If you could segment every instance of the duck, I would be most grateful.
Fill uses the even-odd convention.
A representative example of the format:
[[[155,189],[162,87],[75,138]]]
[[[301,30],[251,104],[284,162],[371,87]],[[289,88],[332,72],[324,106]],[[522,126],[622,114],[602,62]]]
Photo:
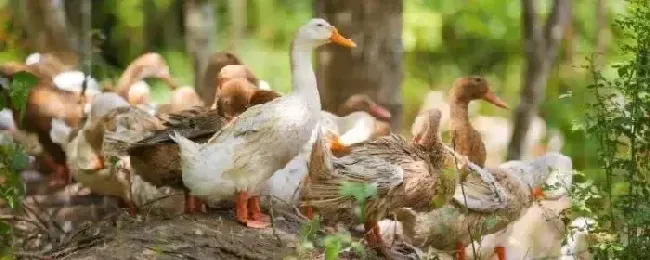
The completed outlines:
[[[377,249],[387,257],[394,254],[388,250],[379,232],[378,222],[390,208],[392,204],[393,197],[403,194],[404,169],[377,156],[352,154],[341,157],[335,157],[327,147],[321,133],[320,129],[316,133],[316,139],[313,145],[309,161],[309,171],[308,175],[301,185],[300,192],[301,205],[306,208],[307,214],[319,214],[330,224],[340,221],[348,222],[355,219],[352,208],[355,199],[351,196],[342,196],[339,192],[345,183],[351,183],[371,185],[376,188],[376,197],[368,199],[360,210],[365,213],[359,215],[363,223],[366,240],[369,245]]]
[[[489,170],[494,176],[495,182],[491,184],[473,175],[469,175],[466,181],[457,183],[452,201],[439,208],[424,212],[419,212],[407,207],[399,209],[394,211],[397,220],[402,222],[405,235],[408,242],[415,246],[433,247],[440,250],[457,250],[457,259],[467,260],[465,248],[473,239],[481,238],[471,236],[466,230],[480,230],[482,234],[490,234],[499,231],[497,241],[501,241],[511,233],[511,223],[519,218],[523,210],[527,209],[535,202],[544,198],[541,187],[553,171],[571,171],[572,164],[570,158],[556,153],[551,153],[533,160],[523,161],[511,161],[501,165],[497,169]],[[496,246],[495,251],[501,260],[505,259],[503,246]],[[504,197],[505,200],[499,203],[494,201],[493,197]],[[465,158],[463,162],[474,167],[477,166]],[[489,186],[493,185],[498,189],[493,189]],[[495,194],[495,190],[503,195]]]
[[[164,80],[172,91],[178,88],[177,84],[171,76],[169,70],[169,66],[165,60],[160,54],[153,52],[148,52],[141,55],[132,61],[123,72],[118,80],[115,92],[124,98],[131,104],[136,105],[143,105],[151,102],[149,97],[150,89],[149,85],[144,82],[143,79],[148,78],[158,78]]]
[[[219,75],[224,67],[230,65],[243,65],[243,63],[239,57],[233,53],[228,51],[220,51],[212,54],[208,61],[208,65],[206,69],[205,75],[202,81],[203,91],[199,94],[203,100],[205,106],[212,107],[216,103],[216,99],[219,87]],[[258,84],[253,80],[248,81],[252,84]]]
[[[485,168],[486,154],[486,150],[481,138],[481,134],[473,128],[469,120],[468,105],[473,100],[482,99],[499,107],[508,109],[507,104],[494,94],[485,78],[478,76],[471,76],[456,79],[452,87],[449,91],[451,132],[453,149],[461,155],[468,157],[469,161],[482,168]],[[464,179],[467,175],[467,170],[461,170],[463,174],[461,178]]]
[[[183,182],[193,194],[223,196],[234,196],[236,221],[250,228],[266,228],[270,223],[260,211],[259,196],[253,195],[258,185],[272,176],[274,172],[285,167],[287,163],[299,153],[303,145],[310,140],[313,130],[318,124],[321,105],[316,80],[311,61],[312,49],[328,43],[333,43],[350,48],[357,47],[354,42],[341,36],[336,28],[322,19],[316,18],[299,28],[291,46],[292,92],[265,104],[253,106],[231,121],[204,144],[197,144],[175,132],[172,139],[180,145]]]
[[[562,243],[565,233],[566,226],[563,220],[563,215],[567,209],[571,207],[571,200],[567,197],[563,197],[558,200],[549,200],[547,199],[535,204],[524,213],[516,222],[512,224],[512,231],[508,238],[498,241],[498,234],[489,234],[482,237],[481,239],[466,247],[465,252],[469,259],[500,259],[497,254],[500,250],[495,250],[499,245],[504,247],[503,252],[507,259],[532,259],[551,258],[559,255],[562,247]],[[478,257],[474,256],[473,248],[477,249]]]
[[[390,119],[391,115],[387,109],[375,103],[368,95],[362,94],[356,94],[349,97],[339,108],[338,113],[340,117],[326,111],[321,111],[321,126],[327,134],[329,140],[330,148],[335,156],[341,156],[349,153],[349,146],[353,144],[360,143],[390,134],[390,124],[384,120]]]
[[[91,117],[81,130],[72,130],[61,120],[53,119],[53,128],[51,133],[53,140],[63,146],[68,156],[68,163],[73,165],[72,176],[85,187],[90,188],[91,192],[98,194],[118,197],[128,209],[130,216],[136,216],[139,207],[149,201],[174,192],[173,190],[162,190],[144,181],[137,174],[132,174],[134,170],[130,164],[130,158],[126,156],[116,156],[111,153],[105,142],[107,135],[128,131],[132,133],[136,132],[147,133],[152,130],[161,130],[166,128],[161,122],[144,111],[130,104],[117,94],[108,92],[102,94],[93,100]]]
[[[532,205],[517,221],[512,224],[512,233],[506,238],[498,237],[494,234],[490,234],[483,237],[480,242],[475,242],[474,248],[480,248],[478,258],[474,257],[471,245],[466,248],[466,254],[469,259],[496,259],[498,250],[505,251],[506,258],[513,259],[536,258],[540,258],[557,256],[567,246],[561,246],[566,228],[564,217],[565,212],[571,208],[572,204],[568,187],[572,187],[572,171],[562,171],[552,171],[544,185],[543,195],[544,199]],[[569,164],[563,167],[569,169]],[[559,153],[558,150],[550,153]],[[499,247],[506,247],[500,250]],[[502,240],[497,242],[497,238]],[[494,243],[501,242],[501,244]]]
[[[53,86],[52,79],[45,77],[40,77],[36,68],[34,68],[39,65],[30,65],[26,66],[18,66],[3,69],[2,81],[9,83],[2,86],[9,86],[16,72],[24,71],[37,75],[38,83],[29,90],[24,111],[8,102],[10,108],[17,128],[37,135],[43,149],[43,154],[37,157],[42,172],[51,172],[51,179],[48,185],[53,188],[59,188],[67,184],[69,179],[69,170],[66,165],[65,160],[65,154],[59,145],[53,143],[50,137],[51,123],[51,118],[60,118],[65,120],[67,125],[74,127],[78,127],[81,120],[85,117],[87,110],[87,106],[83,103],[84,99],[76,92],[63,90]],[[2,89],[2,91],[11,91],[9,87]]]
[[[226,119],[222,117],[216,108],[209,109],[202,106],[196,106],[176,112],[155,115],[163,122],[165,129],[146,132],[136,132],[128,131],[118,135],[109,134],[109,139],[114,139],[127,144],[125,149],[116,148],[116,154],[126,153],[129,157],[133,171],[146,182],[151,184],[158,188],[164,187],[183,192],[185,196],[185,203],[184,212],[190,214],[205,212],[207,205],[201,200],[205,200],[209,203],[214,202],[221,202],[207,197],[190,195],[188,189],[183,185],[182,180],[180,158],[178,145],[172,141],[169,135],[170,131],[180,131],[185,137],[197,142],[204,142],[227,123]],[[263,104],[279,97],[277,93],[272,91],[259,91],[253,97],[252,104]]]
[[[438,131],[441,114],[440,110],[432,108],[419,115],[416,121],[421,122],[417,126],[427,126],[416,130],[422,137],[418,143],[410,143],[397,134],[391,134],[372,141],[351,145],[351,153],[340,158],[372,158],[390,163],[400,169],[401,180],[395,188],[394,196],[399,196],[393,199],[384,211],[378,211],[372,214],[368,214],[364,222],[364,227],[366,231],[366,239],[372,247],[385,251],[387,246],[379,233],[378,222],[386,211],[397,209],[408,206],[420,209],[429,209],[434,199],[438,196],[443,196],[447,194],[453,194],[455,180],[442,174],[444,153]],[[326,212],[338,207],[334,204],[327,204],[328,201],[335,202],[335,200],[326,200],[317,187],[304,188],[305,195],[302,203],[306,212]],[[320,179],[307,181],[313,183],[320,183]],[[321,199],[324,201],[320,208],[316,207]],[[332,179],[336,177],[328,177]]]
[[[130,215],[134,215],[136,209],[131,197],[131,190],[129,170],[122,162],[115,165],[107,165],[110,160],[106,160],[102,154],[103,138],[104,132],[108,125],[111,117],[115,117],[114,113],[106,118],[102,118],[108,113],[103,109],[93,109],[95,113],[93,118],[88,120],[84,126],[78,130],[74,130],[70,127],[62,120],[58,118],[52,118],[52,128],[50,132],[50,136],[54,143],[60,144],[66,153],[67,163],[71,167],[72,177],[84,186],[89,188],[92,192],[104,195],[116,196],[122,199],[128,207]],[[129,104],[119,96],[113,93],[103,93],[107,98],[98,97],[95,101],[95,108],[99,106],[109,106],[113,108],[124,107],[128,108]],[[97,101],[105,101],[104,104],[97,105]]]

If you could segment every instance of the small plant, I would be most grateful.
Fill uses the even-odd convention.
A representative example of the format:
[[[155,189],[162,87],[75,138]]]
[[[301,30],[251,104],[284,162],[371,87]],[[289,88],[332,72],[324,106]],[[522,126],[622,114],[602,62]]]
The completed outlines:
[[[572,196],[575,214],[584,214],[598,221],[594,232],[595,242],[591,248],[595,259],[645,259],[650,246],[650,217],[650,202],[648,198],[650,194],[650,127],[650,65],[650,7],[645,0],[627,0],[628,13],[615,21],[615,27],[620,34],[616,41],[620,49],[627,56],[626,60],[609,66],[617,72],[615,77],[607,77],[593,65],[592,58],[587,59],[590,64],[586,67],[591,74],[593,83],[587,87],[593,98],[588,104],[589,111],[584,122],[576,122],[574,129],[585,131],[590,140],[594,140],[599,146],[597,157],[598,166],[578,178],[588,177],[573,183]]]
[[[355,204],[353,210],[360,222],[363,222],[365,215],[365,203],[368,198],[373,198],[377,196],[377,188],[376,184],[372,184],[352,182],[342,182],[342,185],[339,191],[339,196],[350,196],[354,198]]]
[[[24,184],[20,177],[20,172],[27,168],[29,160],[22,146],[4,139],[0,141],[0,200],[5,201],[10,209],[15,210],[20,206],[20,202],[24,193]],[[26,72],[19,72],[13,75],[13,80],[8,91],[4,89],[0,93],[0,109],[10,107],[19,112],[20,116],[24,115],[27,97],[29,91],[39,80],[33,75]],[[7,223],[0,220],[0,255],[5,256],[12,254],[12,246],[13,228]]]

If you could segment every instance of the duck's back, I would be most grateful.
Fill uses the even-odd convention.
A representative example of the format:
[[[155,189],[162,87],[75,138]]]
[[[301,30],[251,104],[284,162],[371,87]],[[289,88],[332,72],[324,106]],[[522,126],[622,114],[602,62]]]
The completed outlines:
[[[252,187],[269,178],[276,170],[284,168],[289,161],[299,154],[304,144],[310,140],[313,129],[318,121],[318,117],[305,103],[295,96],[286,96],[268,103],[249,108],[230,124],[217,133],[208,141],[213,147],[206,149],[202,149],[199,153],[208,158],[210,150],[217,151],[222,154],[219,167],[216,172],[221,172],[221,178]]]

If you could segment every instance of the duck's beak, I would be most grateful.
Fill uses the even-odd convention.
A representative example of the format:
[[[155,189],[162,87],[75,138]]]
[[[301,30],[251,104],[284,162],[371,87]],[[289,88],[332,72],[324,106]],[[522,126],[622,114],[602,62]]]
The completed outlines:
[[[532,193],[534,200],[544,200],[545,198],[545,196],[542,187],[538,186],[533,189]]]
[[[374,117],[382,119],[386,119],[391,118],[391,113],[385,108],[381,106],[376,104],[372,104],[369,108],[368,113]]]
[[[105,167],[104,160],[103,156],[97,156],[93,163],[92,168],[92,170],[97,170],[104,169]]]
[[[338,29],[337,28],[332,26],[332,33],[330,37],[330,40],[334,43],[344,47],[353,48],[357,46],[351,39],[347,39],[338,33]]]
[[[175,90],[179,87],[178,86],[174,80],[171,76],[167,76],[169,77],[162,77],[162,78],[169,86],[171,90]]]
[[[499,107],[503,108],[508,109],[508,105],[491,91],[488,91],[487,93],[483,95],[482,99]]]

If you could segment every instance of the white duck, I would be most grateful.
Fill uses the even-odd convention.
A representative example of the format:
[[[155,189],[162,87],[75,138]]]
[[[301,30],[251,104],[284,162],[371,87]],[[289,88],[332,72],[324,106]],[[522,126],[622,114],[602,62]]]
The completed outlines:
[[[321,106],[315,75],[312,68],[311,57],[313,49],[330,42],[351,48],[357,45],[350,40],[343,38],[335,27],[330,25],[324,19],[313,19],[299,29],[291,47],[292,92],[271,102],[251,107],[218,132],[205,144],[197,144],[176,133],[172,137],[179,145],[181,151],[183,178],[184,185],[194,194],[224,196],[235,193],[236,220],[250,227],[263,228],[269,225],[268,221],[264,221],[259,208],[259,196],[248,197],[249,192],[254,192],[260,183],[270,178],[275,171],[283,168],[293,158],[298,155],[304,144],[308,142],[312,135],[312,131],[318,123]]]
[[[334,140],[329,140],[332,151],[335,155],[347,153],[345,148],[353,144],[364,142],[380,136],[387,135],[391,132],[389,123],[377,119],[388,119],[392,116],[387,109],[377,104],[369,96],[362,94],[357,94],[351,96],[347,101],[340,106],[339,111],[340,117],[326,111],[321,111],[321,128],[323,132],[329,134]]]

